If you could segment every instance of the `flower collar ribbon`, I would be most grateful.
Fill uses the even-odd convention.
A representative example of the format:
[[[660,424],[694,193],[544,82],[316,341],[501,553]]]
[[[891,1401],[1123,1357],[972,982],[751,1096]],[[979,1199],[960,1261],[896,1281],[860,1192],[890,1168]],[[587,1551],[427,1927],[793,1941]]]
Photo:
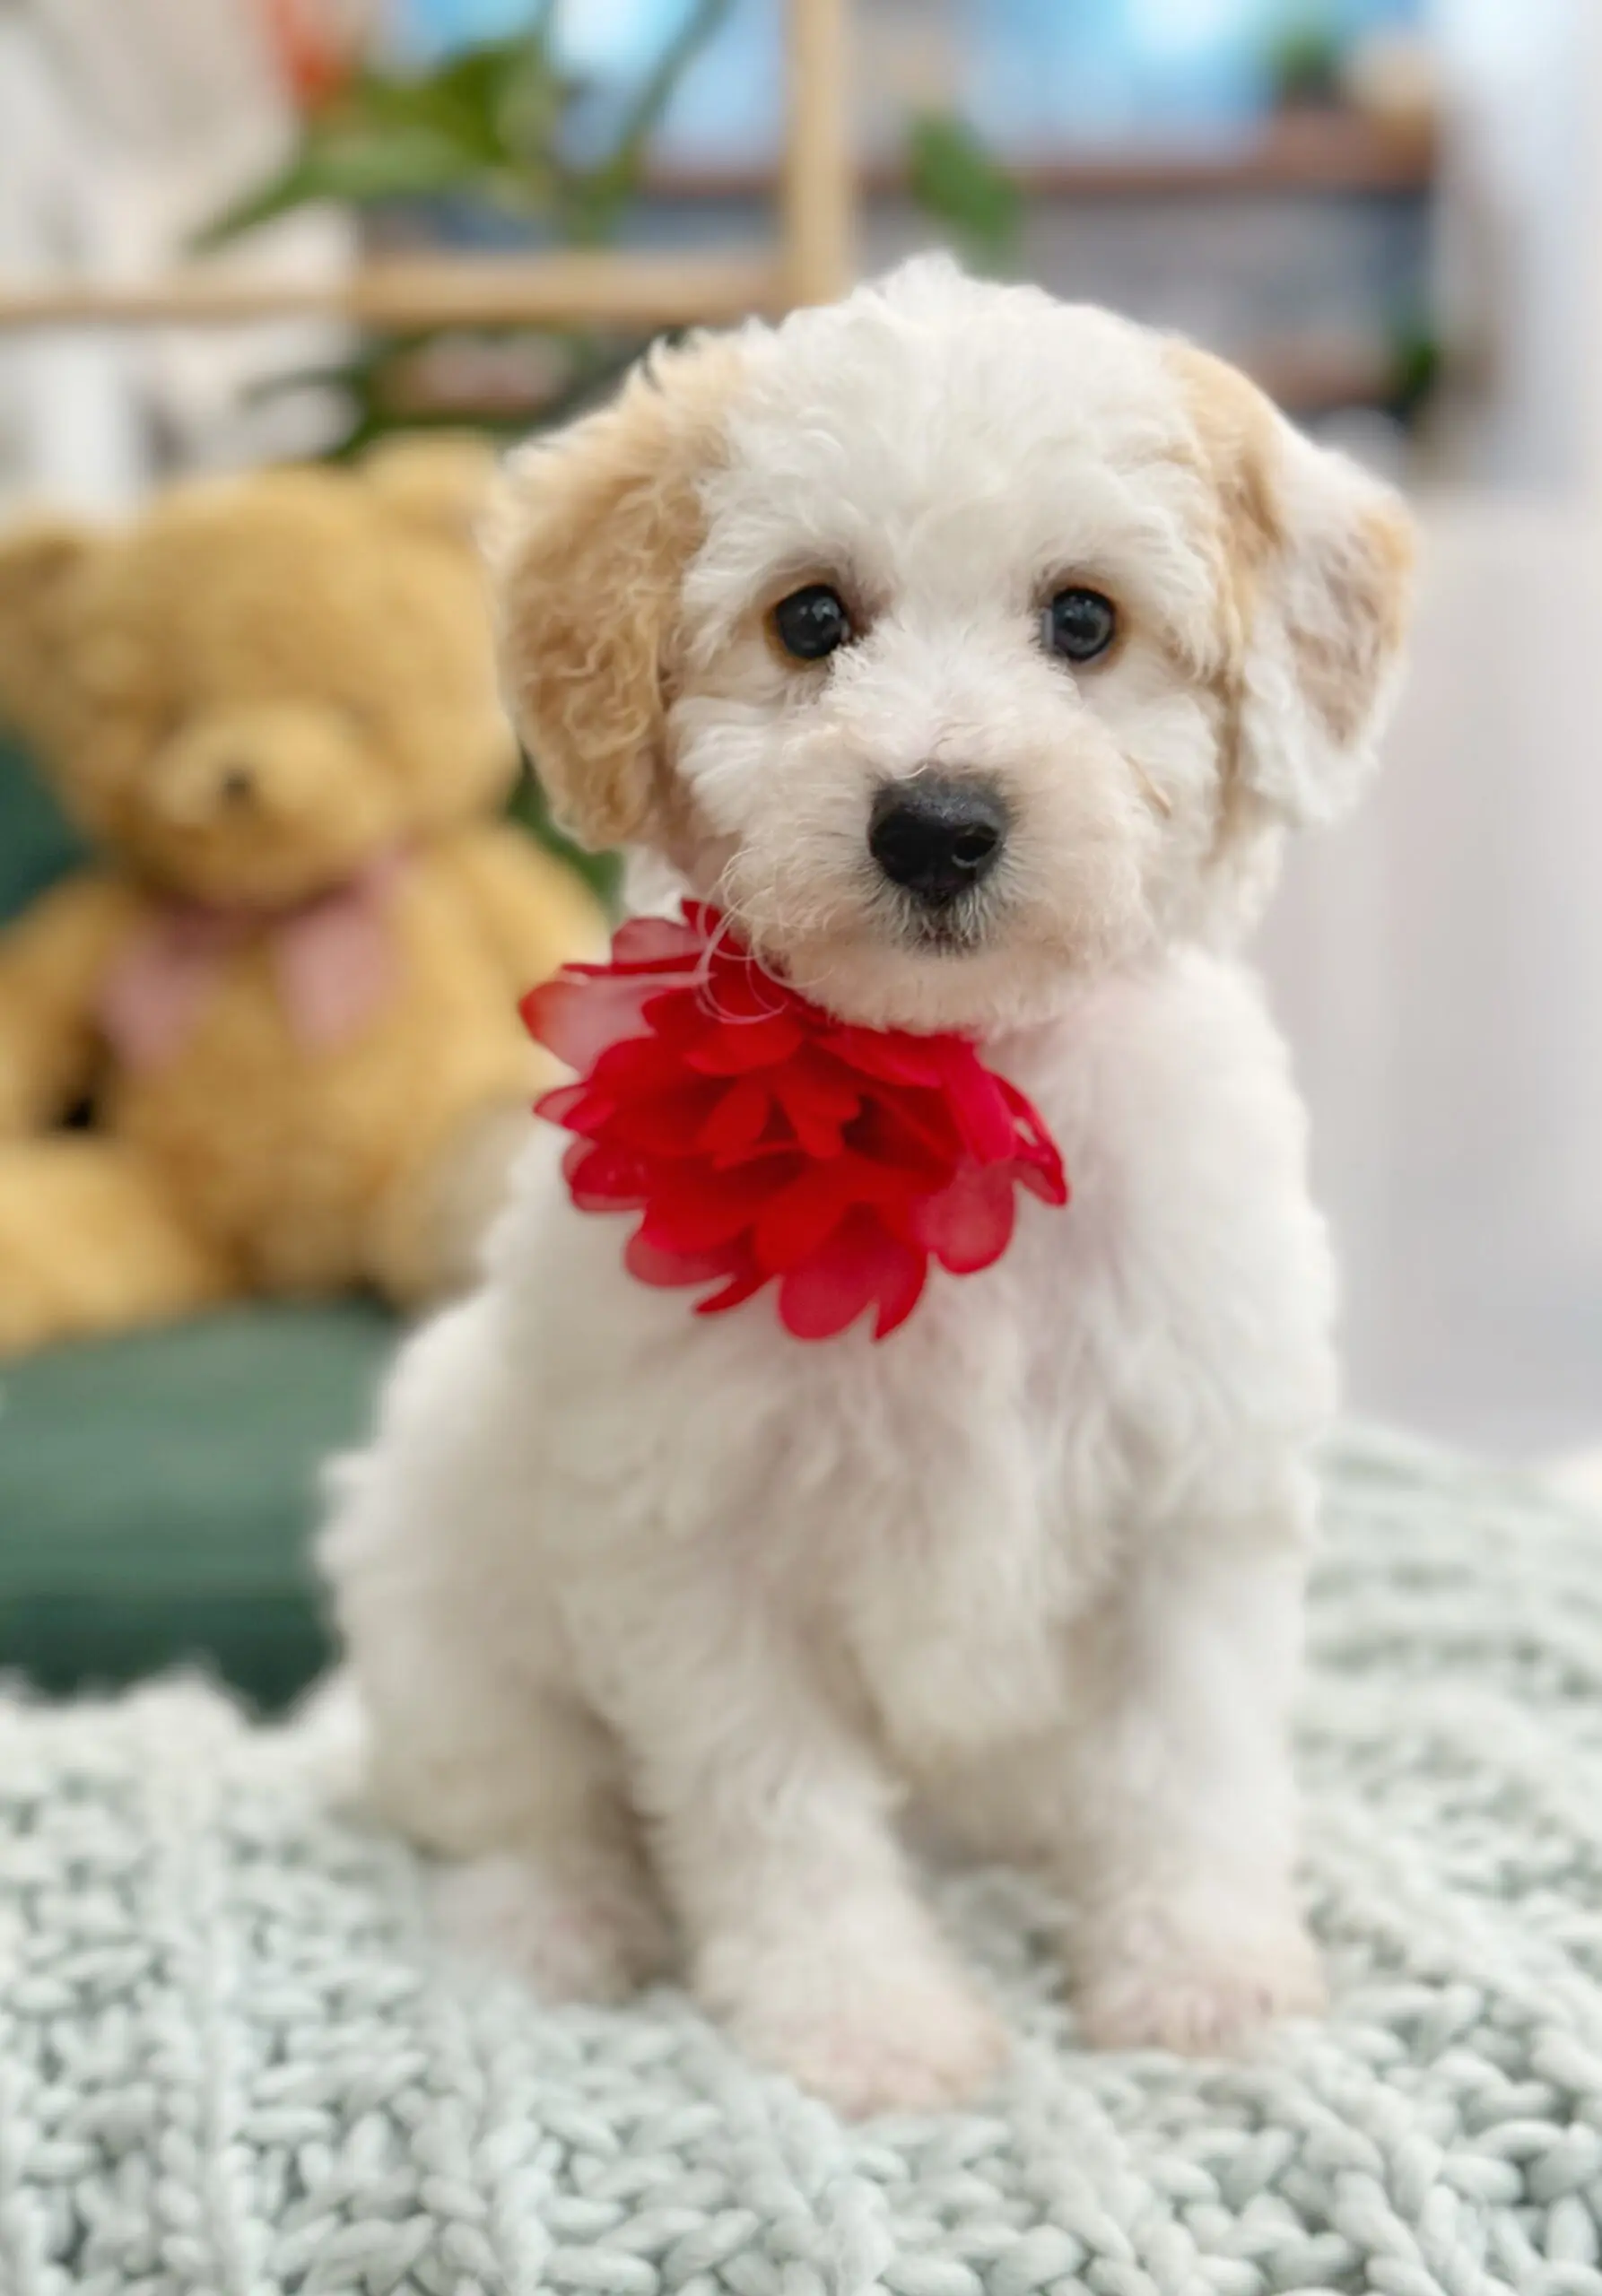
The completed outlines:
[[[959,1035],[881,1031],[844,1023],[762,970],[716,909],[685,902],[680,918],[638,918],[618,930],[607,964],[573,964],[526,997],[520,1009],[529,1033],[579,1074],[537,1102],[536,1112],[576,1135],[563,1160],[568,1186],[579,1211],[640,1213],[623,1257],[634,1277],[655,1287],[716,1283],[695,1312],[722,1314],[773,1283],[780,1321],[798,1339],[827,1339],[872,1308],[875,1340],[903,1324],[923,1294],[931,1258],[959,1276],[997,1261],[1013,1236],[1018,1185],[1052,1205],[1069,1200],[1061,1158],[1032,1104]]]

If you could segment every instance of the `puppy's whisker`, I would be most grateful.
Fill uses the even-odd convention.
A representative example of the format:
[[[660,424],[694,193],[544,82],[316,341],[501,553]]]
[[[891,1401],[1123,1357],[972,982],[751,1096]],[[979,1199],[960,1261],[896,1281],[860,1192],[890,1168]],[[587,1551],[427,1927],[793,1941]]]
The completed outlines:
[[[715,956],[734,938],[738,919],[734,902],[726,897],[721,875],[715,891],[721,909],[718,925],[697,961],[696,982],[699,1000],[708,1013],[727,1026],[753,1025],[783,1009],[778,1000],[769,1008],[747,1013],[728,1012],[719,1004],[713,985]],[[745,956],[746,972],[779,984],[755,952],[747,946]]]
[[[1131,774],[1145,801],[1164,821],[1171,818],[1174,810],[1172,799],[1154,782],[1138,760],[1131,757],[1127,760]]]

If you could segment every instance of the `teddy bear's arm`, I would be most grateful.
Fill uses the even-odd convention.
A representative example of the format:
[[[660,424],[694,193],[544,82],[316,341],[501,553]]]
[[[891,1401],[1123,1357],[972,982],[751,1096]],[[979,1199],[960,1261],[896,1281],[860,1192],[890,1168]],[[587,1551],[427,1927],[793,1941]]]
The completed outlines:
[[[115,950],[144,912],[135,889],[112,877],[86,874],[70,878],[38,900],[0,938],[0,1138],[42,1129],[63,1114],[91,1081],[96,1048],[95,996]]]
[[[465,904],[503,968],[509,986],[519,993],[549,976],[564,962],[605,955],[606,928],[597,901],[575,874],[514,826],[498,823],[461,832],[447,845],[440,858],[458,887]]]

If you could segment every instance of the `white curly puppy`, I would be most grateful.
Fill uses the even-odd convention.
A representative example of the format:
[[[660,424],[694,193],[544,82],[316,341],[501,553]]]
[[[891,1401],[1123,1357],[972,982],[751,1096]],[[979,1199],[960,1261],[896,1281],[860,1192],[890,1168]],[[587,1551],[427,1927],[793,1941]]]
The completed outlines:
[[[1006,1257],[962,1283],[939,1274],[903,1330],[800,1344],[762,1297],[713,1322],[624,1273],[619,1223],[578,1214],[557,1176],[558,1134],[534,1126],[518,1197],[493,1239],[483,1288],[416,1338],[396,1373],[374,1448],[349,1468],[326,1551],[386,1811],[458,1867],[448,1887],[457,1918],[554,1991],[615,1994],[680,1953],[699,1996],[753,2052],[849,2111],[931,2106],[981,2089],[1005,2047],[996,2019],[922,1901],[897,1826],[910,1804],[988,1852],[1041,1862],[1072,1909],[1064,1940],[1084,2031],[1096,2042],[1212,2050],[1320,1999],[1317,1964],[1293,1900],[1294,1809],[1286,1735],[1313,1499],[1307,1454],[1332,1409],[1331,1265],[1304,1177],[1304,1125],[1279,1039],[1234,949],[1262,903],[1284,830],[1336,812],[1367,770],[1405,623],[1410,530],[1389,492],[1293,430],[1240,375],[1180,341],[924,260],[841,302],[654,355],[611,405],[515,460],[492,548],[510,702],[562,817],[591,843],[627,842],[727,911],[768,968],[841,1016],[870,1025],[969,1032],[1043,1112],[1072,1176],[1068,1209],[1028,1201]]]

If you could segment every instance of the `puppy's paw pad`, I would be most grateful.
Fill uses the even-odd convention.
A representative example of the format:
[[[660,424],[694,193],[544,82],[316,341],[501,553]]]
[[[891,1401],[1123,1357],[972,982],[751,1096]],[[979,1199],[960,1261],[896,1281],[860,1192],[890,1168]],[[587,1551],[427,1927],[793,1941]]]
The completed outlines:
[[[867,1979],[807,2005],[793,1999],[736,2018],[735,2035],[754,2057],[781,2071],[848,2119],[884,2113],[934,2111],[971,2102],[992,2084],[1009,2054],[1009,2035],[991,2009],[960,1979],[941,1978],[910,1986],[893,1971],[885,1971],[882,1985]]]
[[[1328,2002],[1319,1959],[1310,1939],[1297,1927],[1269,1942],[1242,1940],[1231,1947],[1176,1934],[1159,1954],[1127,1955],[1091,1974],[1080,1991],[1078,2004],[1081,2029],[1088,2044],[1100,2048],[1163,2048],[1186,2056],[1231,2055],[1249,2048],[1282,2019],[1320,2014]]]
[[[647,1883],[629,1872],[602,1862],[567,1870],[527,1857],[492,1855],[444,1869],[435,1883],[434,1904],[440,1925],[449,1940],[466,1953],[517,1973],[546,2002],[622,2000],[665,1972],[672,1956],[667,1924]]]

